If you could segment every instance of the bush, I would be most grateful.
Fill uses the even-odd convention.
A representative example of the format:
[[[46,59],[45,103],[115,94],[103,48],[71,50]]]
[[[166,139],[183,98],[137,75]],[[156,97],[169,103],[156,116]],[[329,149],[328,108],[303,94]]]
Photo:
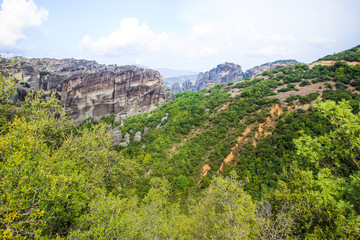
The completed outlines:
[[[309,81],[305,80],[301,82],[299,86],[302,87],[303,87],[307,85],[311,85],[311,83]]]

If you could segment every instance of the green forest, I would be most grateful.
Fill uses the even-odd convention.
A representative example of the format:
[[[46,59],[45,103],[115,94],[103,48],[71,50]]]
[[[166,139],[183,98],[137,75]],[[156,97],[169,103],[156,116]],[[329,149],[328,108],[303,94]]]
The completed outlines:
[[[22,102],[12,103],[8,97],[15,92],[15,80],[8,73],[0,72],[0,238],[5,239],[297,239],[360,239],[360,101],[360,65],[351,66],[341,60],[358,61],[359,47],[331,56],[331,60],[337,60],[336,64],[328,66],[300,64],[265,72],[256,78],[214,87],[197,92],[176,93],[174,100],[166,102],[155,110],[117,121],[113,115],[104,117],[99,123],[87,118],[79,127],[66,117],[66,112],[55,95],[33,92]],[[121,131],[122,136],[128,135],[130,140],[126,147],[113,140],[112,133],[116,130]],[[139,131],[142,139],[133,140]],[[308,93],[303,89],[313,89]]]

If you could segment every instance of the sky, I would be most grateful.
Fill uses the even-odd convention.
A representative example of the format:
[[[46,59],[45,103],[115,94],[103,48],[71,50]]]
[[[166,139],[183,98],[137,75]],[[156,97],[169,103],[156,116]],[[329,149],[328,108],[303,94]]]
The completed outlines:
[[[282,59],[295,59],[300,62],[310,63],[323,56],[345,50],[360,44],[360,0],[198,0],[65,0],[2,0],[0,8],[0,52],[3,57],[20,56],[28,57],[75,58],[94,60],[100,63],[123,65],[138,64],[153,68],[168,68],[193,71],[207,71],[224,62],[230,62],[240,64],[244,71],[257,65]]]

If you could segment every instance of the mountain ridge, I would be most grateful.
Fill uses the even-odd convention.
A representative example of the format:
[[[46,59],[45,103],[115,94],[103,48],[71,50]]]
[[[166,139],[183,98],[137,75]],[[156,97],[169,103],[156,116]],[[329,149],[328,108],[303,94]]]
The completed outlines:
[[[15,57],[11,59],[19,64],[10,66],[9,64],[5,67],[14,73],[14,77],[18,79],[19,83],[17,84],[18,98],[23,99],[27,92],[33,90],[38,91],[43,90],[57,93],[58,98],[62,100],[64,105],[70,112],[69,117],[80,122],[87,118],[92,118],[99,120],[103,117],[113,114],[118,117],[123,117],[141,112],[148,111],[162,104],[167,100],[172,98],[172,94],[167,91],[159,72],[134,66],[123,66],[99,64],[95,61],[71,59],[65,59],[37,58],[29,59],[22,57]],[[6,60],[1,62],[5,64]]]
[[[288,66],[291,66],[299,62],[295,60],[278,60],[273,62],[269,62],[249,69],[244,72],[242,72],[241,66],[237,64],[224,62],[226,63],[217,65],[217,67],[205,72],[199,73],[195,82],[188,81],[180,82],[176,82],[169,88],[174,94],[186,91],[190,91],[194,92],[199,91],[203,89],[208,88],[220,83],[224,83],[235,82],[240,81],[245,78],[253,78],[261,74],[266,71],[272,70]]]

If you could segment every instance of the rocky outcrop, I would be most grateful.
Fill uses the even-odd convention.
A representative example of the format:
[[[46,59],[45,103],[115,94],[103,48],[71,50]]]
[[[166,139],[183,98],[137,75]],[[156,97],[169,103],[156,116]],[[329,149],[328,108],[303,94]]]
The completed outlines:
[[[299,63],[295,60],[277,60],[279,61],[265,63],[259,66],[254,67],[250,69],[245,72],[245,77],[248,78],[252,78],[256,76],[261,74],[266,71],[273,70],[288,66],[292,66],[297,63]]]
[[[220,64],[215,68],[211,69],[211,70],[204,73],[199,74],[195,84],[194,89],[195,91],[199,91],[204,89],[208,87],[206,85],[210,83],[215,85],[223,83],[224,84],[231,82],[241,81],[244,77],[241,66],[237,64],[231,63],[222,63],[224,64]]]
[[[161,77],[160,73],[154,70],[144,69],[133,66],[129,66],[103,65],[93,61],[70,59],[51,59],[47,58],[37,59],[28,59],[21,57],[16,57],[12,59],[18,64],[11,67],[7,66],[19,81],[18,88],[28,91],[35,90],[56,91],[66,108],[70,111],[69,117],[78,121],[91,117],[98,120],[105,116],[112,114],[122,116],[133,115],[142,112],[149,111],[162,104],[173,96],[170,91],[167,91]]]
[[[191,81],[185,81],[182,85],[181,92],[188,91],[193,92],[195,88],[195,87],[192,83]]]
[[[101,64],[99,64],[95,61],[80,60],[74,59],[62,59],[40,58],[35,58],[29,59],[22,57],[14,57],[13,60],[20,65],[19,68],[20,68],[16,76],[19,80],[25,82],[29,84],[30,88],[37,90],[55,90],[59,91],[62,83],[64,80],[75,75],[79,75],[93,73],[108,69],[115,67],[115,65],[108,66]]]
[[[62,100],[65,106],[73,111],[69,115],[73,119],[83,119],[91,117],[95,120],[99,120],[104,116],[111,114],[120,115],[132,115],[152,110],[163,103],[167,100],[172,98],[171,92],[167,91],[163,82],[160,74],[156,71],[146,69],[142,69],[134,66],[124,66],[114,68],[110,70],[105,70],[84,76],[74,76],[64,81],[61,93]]]
[[[200,72],[194,85],[191,81],[186,81],[183,83],[181,89],[177,83],[173,84],[171,89],[174,94],[180,92],[189,91],[196,92],[204,89],[209,88],[221,83],[225,84],[230,82],[234,82],[242,80],[244,78],[244,74],[240,65],[232,63],[224,63],[218,65],[214,68],[209,71],[202,73]]]
[[[174,83],[170,88],[171,91],[174,95],[178,93],[182,92],[181,89],[180,84],[178,83]]]
[[[140,142],[141,140],[141,132],[139,131],[135,133],[134,137],[134,141]]]

